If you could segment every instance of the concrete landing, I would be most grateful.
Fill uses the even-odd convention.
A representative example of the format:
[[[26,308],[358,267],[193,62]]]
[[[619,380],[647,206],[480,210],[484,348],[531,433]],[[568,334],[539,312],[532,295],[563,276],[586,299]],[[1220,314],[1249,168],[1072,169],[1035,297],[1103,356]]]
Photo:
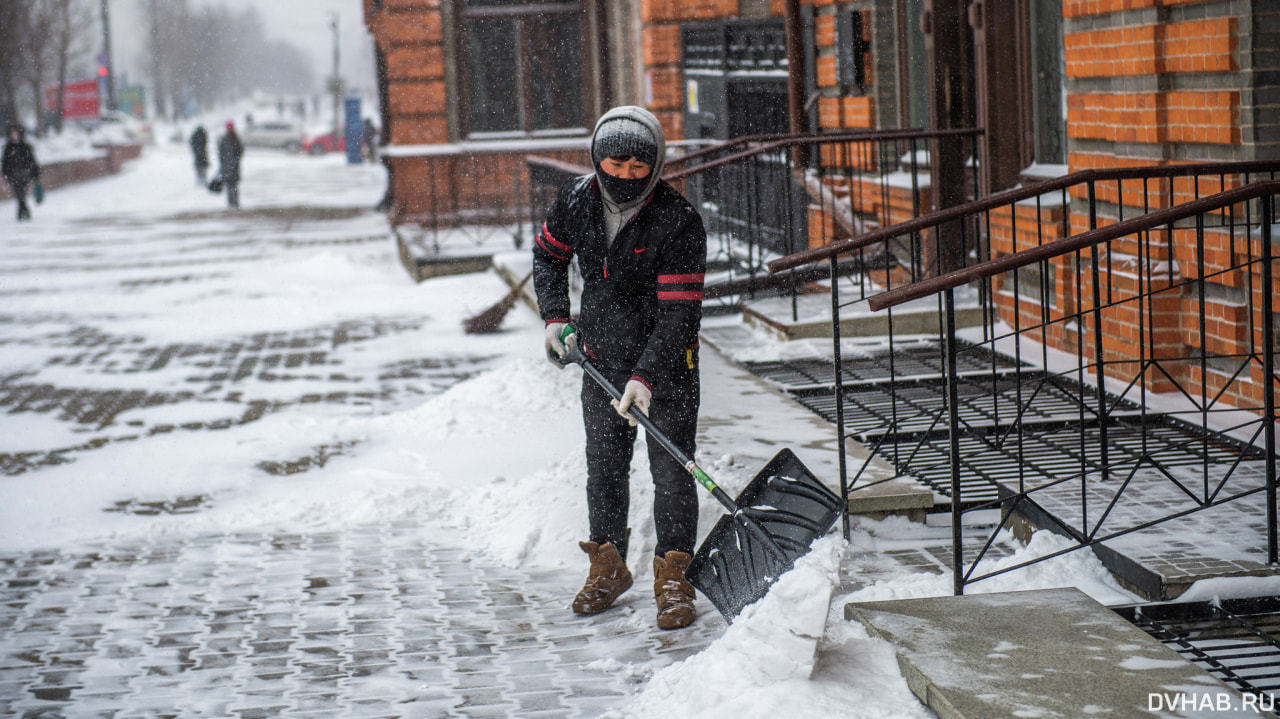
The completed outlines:
[[[512,252],[518,245],[516,237],[518,230],[505,227],[451,228],[436,230],[415,230],[407,226],[393,228],[397,249],[397,253],[402,265],[416,283],[435,277],[482,272],[494,266],[494,255]]]
[[[1271,717],[1272,699],[1239,693],[1075,588],[848,604],[845,609],[845,618],[861,622],[871,634],[894,644],[900,668],[911,690],[942,719],[1023,719],[1027,717],[1074,719],[1089,716],[1126,717]]]
[[[832,315],[830,293],[799,295],[794,304],[791,297],[776,297],[743,301],[742,306],[743,319],[749,324],[769,330],[786,340],[823,337],[831,337]],[[889,311],[871,312],[864,301],[853,302],[841,308],[840,332],[843,337],[876,337],[893,335],[937,335],[941,322],[936,299],[928,298],[911,302],[892,310],[892,323]],[[956,322],[958,327],[980,326],[982,320],[982,310],[967,288],[957,290]]]

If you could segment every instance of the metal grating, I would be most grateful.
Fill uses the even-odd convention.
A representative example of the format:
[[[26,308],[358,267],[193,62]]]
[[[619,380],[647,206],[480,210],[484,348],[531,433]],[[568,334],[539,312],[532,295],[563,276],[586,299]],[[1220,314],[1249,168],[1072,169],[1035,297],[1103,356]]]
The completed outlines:
[[[937,378],[943,375],[944,363],[941,348],[936,342],[898,345],[892,353],[887,350],[866,352],[842,357],[842,385],[852,385],[926,378]],[[828,359],[805,359],[797,360],[743,363],[746,368],[758,376],[779,383],[788,391],[833,386],[835,378],[834,363]],[[1019,365],[1008,359],[978,347],[957,354],[957,369],[962,376],[974,373],[989,374],[1014,370]]]
[[[1267,697],[1280,690],[1280,597],[1253,598],[1191,603],[1134,605],[1112,608],[1119,614],[1190,661],[1198,665],[1228,685],[1244,693]]]
[[[991,374],[962,376],[957,386],[959,420],[969,429],[993,426],[1026,425],[1039,422],[1090,421],[1096,419],[1096,394],[1080,391],[1079,386],[1042,373],[1025,371],[1015,374],[995,375]],[[946,428],[945,386],[941,377],[846,387],[843,394],[846,431],[865,442],[892,431],[898,434],[934,431]],[[836,404],[833,389],[825,388],[792,391],[797,400],[832,423],[836,421]],[[1140,413],[1138,405],[1127,402],[1107,408],[1112,417]]]
[[[1101,428],[1096,424],[1082,429],[1079,424],[1045,425],[1040,432],[1005,433],[1000,427],[979,428],[960,437],[961,477],[961,500],[966,503],[995,500],[1001,484],[1017,490],[1020,482],[1035,485],[1099,475],[1104,467]],[[1242,454],[1260,454],[1235,443],[1206,433],[1192,426],[1164,418],[1148,416],[1145,430],[1138,417],[1113,421],[1107,428],[1105,469],[1113,476],[1122,476],[1140,463],[1173,467],[1232,462]],[[877,452],[904,473],[908,473],[948,498],[951,492],[948,437],[944,424],[935,433],[889,435]]]
[[[1105,454],[1095,391],[1065,378],[1018,366],[1013,360],[970,345],[958,354],[958,416],[965,431],[960,439],[961,501],[967,505],[996,501],[1002,484],[1008,489],[1102,474],[1120,475],[1139,465],[1190,466],[1227,462],[1259,452],[1222,436],[1158,414],[1144,414],[1138,404],[1108,396]],[[903,474],[912,476],[942,495],[951,497],[951,484],[942,351],[937,343],[921,343],[842,358],[843,408],[846,432],[871,448]],[[750,371],[779,385],[801,404],[834,424],[837,418],[834,362],[822,358],[745,364]]]

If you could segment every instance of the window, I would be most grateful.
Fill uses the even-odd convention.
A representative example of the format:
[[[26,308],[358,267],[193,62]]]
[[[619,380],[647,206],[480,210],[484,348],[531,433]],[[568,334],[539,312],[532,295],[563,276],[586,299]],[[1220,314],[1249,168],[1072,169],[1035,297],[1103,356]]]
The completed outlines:
[[[534,0],[459,0],[461,89],[464,97],[462,117],[464,135],[519,134],[586,129],[585,109],[592,106],[583,69],[587,38],[587,15],[581,2],[549,2]]]
[[[899,53],[899,67],[900,121],[903,128],[927,129],[931,125],[928,110],[928,97],[926,40],[921,28],[921,18],[924,8],[924,0],[903,0],[898,7]]]
[[[1032,84],[1035,137],[1034,160],[1043,164],[1066,164],[1066,108],[1064,42],[1062,0],[1031,0],[1030,27]]]

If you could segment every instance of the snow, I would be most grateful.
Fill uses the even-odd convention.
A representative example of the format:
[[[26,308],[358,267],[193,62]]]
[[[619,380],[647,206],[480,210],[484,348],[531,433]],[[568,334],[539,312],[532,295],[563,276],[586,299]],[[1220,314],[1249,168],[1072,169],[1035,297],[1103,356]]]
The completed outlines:
[[[117,176],[55,190],[19,233],[7,211],[0,218],[0,258],[9,268],[5,315],[41,321],[0,325],[0,363],[6,376],[25,372],[25,382],[76,386],[92,373],[94,386],[173,394],[192,391],[191,370],[174,365],[142,374],[125,367],[76,367],[70,359],[82,349],[25,343],[23,336],[66,337],[90,318],[108,318],[118,340],[155,346],[204,344],[215,348],[247,336],[377,317],[403,328],[396,334],[343,345],[343,372],[367,377],[383,366],[427,359],[464,366],[471,375],[446,387],[421,378],[417,394],[370,405],[301,403],[219,431],[182,431],[182,424],[233,419],[246,410],[234,397],[218,392],[191,401],[128,409],[105,428],[72,424],[45,414],[0,414],[0,452],[14,453],[71,447],[101,436],[113,440],[73,462],[5,478],[5,502],[0,503],[0,552],[74,548],[102,538],[182,537],[265,528],[294,533],[425,515],[462,530],[471,550],[507,567],[562,573],[568,592],[584,564],[576,542],[586,536],[582,421],[577,399],[582,373],[576,368],[558,370],[541,357],[543,327],[532,312],[517,306],[497,335],[465,336],[459,320],[488,306],[507,290],[493,273],[437,278],[415,285],[397,262],[389,227],[370,213],[295,230],[265,210],[287,213],[320,197],[334,208],[369,207],[382,195],[383,169],[377,165],[345,166],[341,157],[310,158],[251,151],[245,161],[241,214],[227,213],[222,198],[196,189],[185,146],[160,144]],[[879,549],[932,538],[948,530],[891,519],[859,522],[849,543],[830,534],[702,653],[663,668],[603,661],[596,669],[633,678],[638,690],[610,719],[767,716],[910,718],[933,716],[910,693],[888,645],[842,617],[845,602],[950,595],[952,577],[904,569],[850,593],[838,594],[841,562],[869,561]],[[1090,554],[1075,552],[978,583],[973,593],[1075,585],[1105,604],[1132,601]],[[653,547],[651,483],[637,480],[632,490],[633,572]],[[124,501],[159,501],[184,496],[208,497],[198,513],[144,517],[100,509]],[[280,399],[333,389],[324,365],[300,368],[280,389]],[[752,474],[733,453],[697,457],[728,489]],[[1042,532],[1011,556],[982,567],[986,571],[1058,551],[1067,540]],[[315,455],[319,447],[329,453],[323,467],[266,481],[261,465]],[[190,217],[225,243],[194,242],[190,255],[174,238]],[[244,257],[195,282],[172,281],[176,274],[201,273],[199,260],[210,255]],[[813,341],[761,345],[755,359],[819,350]],[[141,265],[156,283],[144,292],[119,284]],[[180,428],[146,442],[128,442],[138,425]],[[705,496],[700,524],[705,533],[722,510]],[[58,256],[72,271],[50,275],[35,269]],[[306,176],[310,167],[344,179],[327,185]],[[112,221],[78,228],[75,217],[108,216]],[[637,451],[632,472],[647,476],[646,452]],[[180,256],[187,262],[168,267],[159,256]],[[73,271],[84,262],[100,266],[92,274]],[[326,243],[324,239],[372,238],[362,242]],[[294,242],[283,262],[278,247]]]

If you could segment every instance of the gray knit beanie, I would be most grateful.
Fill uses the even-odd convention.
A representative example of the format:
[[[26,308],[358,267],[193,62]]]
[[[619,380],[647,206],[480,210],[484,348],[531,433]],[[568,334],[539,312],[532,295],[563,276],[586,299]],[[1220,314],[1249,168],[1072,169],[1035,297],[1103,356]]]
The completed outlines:
[[[629,118],[619,117],[609,120],[600,126],[596,132],[592,150],[592,162],[598,167],[605,158],[626,158],[633,157],[651,167],[655,165],[658,149],[652,133],[645,125]]]

